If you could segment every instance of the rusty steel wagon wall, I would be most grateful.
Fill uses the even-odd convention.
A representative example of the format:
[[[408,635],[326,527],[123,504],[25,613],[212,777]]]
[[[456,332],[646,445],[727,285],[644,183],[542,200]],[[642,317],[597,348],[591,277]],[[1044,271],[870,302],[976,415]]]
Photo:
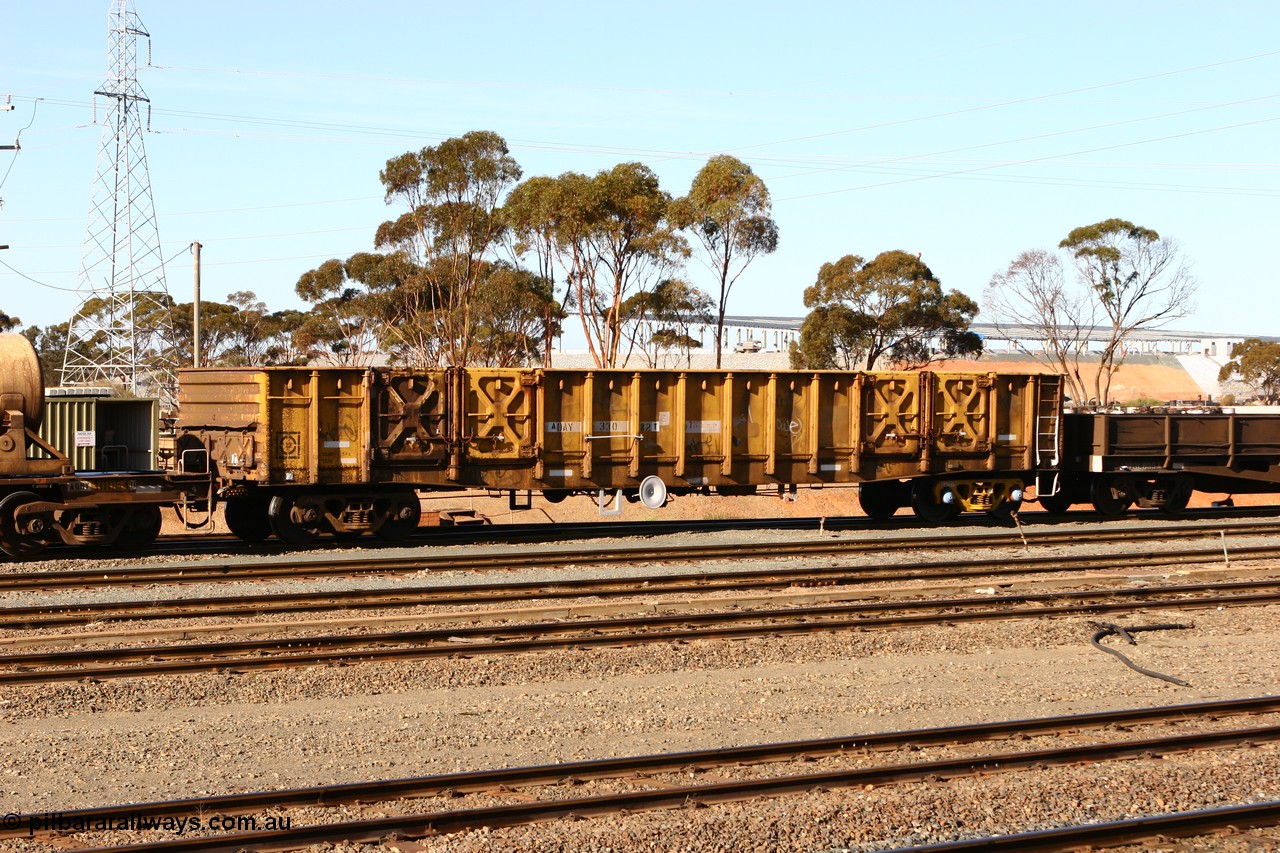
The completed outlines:
[[[350,368],[233,368],[183,370],[179,431],[207,445],[223,476],[265,485],[394,482],[429,488],[485,487],[494,489],[571,490],[627,488],[655,475],[674,488],[716,488],[726,493],[768,484],[826,485],[964,472],[1030,470],[1041,382],[1052,380],[1042,376],[913,372],[774,372]]]
[[[918,476],[929,473],[1031,467],[1026,457],[1034,414],[1036,378],[927,373],[576,371],[544,371],[536,407],[542,471],[538,479],[550,488],[628,485],[652,474],[673,485],[726,487],[780,483],[823,485]]]
[[[1175,472],[1191,473],[1203,478],[1228,477],[1235,481],[1252,481],[1273,486],[1280,483],[1280,418],[1267,414],[1095,414],[1067,416],[1069,444],[1075,450],[1070,465],[1076,469],[1094,474],[1120,472],[1146,473]]]
[[[229,368],[180,370],[179,452],[194,437],[207,447],[222,476],[266,484],[360,483],[369,481],[369,372],[361,368]]]

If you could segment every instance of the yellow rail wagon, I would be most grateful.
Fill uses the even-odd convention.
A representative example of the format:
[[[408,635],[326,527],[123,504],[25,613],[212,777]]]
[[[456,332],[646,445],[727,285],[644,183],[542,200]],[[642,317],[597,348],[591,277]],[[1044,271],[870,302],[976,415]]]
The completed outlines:
[[[1059,453],[1060,381],[1056,376],[916,372],[676,371],[273,367],[182,370],[178,452],[192,471],[206,451],[225,503],[228,526],[244,539],[259,540],[273,533],[290,544],[306,544],[322,534],[355,535],[368,531],[392,540],[406,536],[418,525],[418,491],[479,488],[557,501],[573,494],[635,498],[656,509],[673,496],[694,493],[741,495],[769,489],[792,494],[796,488],[858,485],[864,511],[880,518],[910,504],[923,519],[938,522],[964,510],[1000,511],[1017,507],[1028,479],[1056,465]]]

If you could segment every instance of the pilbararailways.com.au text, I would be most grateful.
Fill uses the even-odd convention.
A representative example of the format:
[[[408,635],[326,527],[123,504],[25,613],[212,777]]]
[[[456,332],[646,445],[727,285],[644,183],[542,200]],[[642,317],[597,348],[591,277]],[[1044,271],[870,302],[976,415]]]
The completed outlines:
[[[14,813],[6,814],[0,822],[7,831],[24,827],[28,836],[46,832],[73,833],[91,832],[156,831],[179,835],[200,832],[232,832],[283,831],[291,828],[291,817],[283,816],[225,815],[159,815],[127,812],[87,815],[73,813],[50,812],[41,814],[21,815]]]

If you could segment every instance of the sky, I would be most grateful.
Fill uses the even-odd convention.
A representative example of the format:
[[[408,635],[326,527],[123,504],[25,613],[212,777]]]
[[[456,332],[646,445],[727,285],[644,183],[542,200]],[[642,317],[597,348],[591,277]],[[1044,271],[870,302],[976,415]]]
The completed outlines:
[[[920,255],[942,283],[980,300],[986,283],[1026,249],[1053,249],[1073,228],[1119,216],[1177,241],[1201,283],[1194,312],[1171,328],[1228,334],[1280,335],[1280,285],[1273,272],[1280,212],[1280,2],[1252,2],[915,2],[645,2],[329,2],[130,0],[150,39],[139,39],[138,81],[152,104],[146,151],[168,290],[180,302],[192,301],[193,242],[200,242],[202,299],[222,301],[232,292],[251,291],[272,310],[305,307],[293,290],[300,276],[329,259],[372,250],[376,226],[401,212],[385,203],[378,175],[388,159],[478,129],[501,134],[526,176],[596,172],[630,160],[649,165],[671,195],[682,195],[710,156],[728,152],[749,164],[771,190],[779,250],[751,264],[729,298],[731,315],[804,316],[803,293],[823,263],[897,249]],[[5,41],[0,61],[0,95],[15,107],[0,117],[0,159],[0,310],[36,326],[68,321],[79,303],[78,277],[107,101],[92,94],[107,80],[109,0],[3,0]],[[711,273],[694,259],[684,275],[711,290]]]

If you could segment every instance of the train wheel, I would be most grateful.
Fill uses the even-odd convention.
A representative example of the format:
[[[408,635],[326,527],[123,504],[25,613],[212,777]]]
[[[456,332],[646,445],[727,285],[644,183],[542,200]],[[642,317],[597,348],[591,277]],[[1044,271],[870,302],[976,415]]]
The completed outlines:
[[[269,537],[273,531],[268,515],[269,504],[260,500],[243,497],[233,497],[226,500],[224,506],[224,520],[230,532],[247,543],[260,543]]]
[[[1186,509],[1194,491],[1194,480],[1189,474],[1177,474],[1159,478],[1153,482],[1151,496],[1160,498],[1155,504],[1159,510],[1165,513],[1175,515]]]
[[[294,547],[307,547],[313,544],[324,531],[323,515],[319,507],[305,497],[298,499],[281,495],[273,496],[268,508],[268,517],[272,531],[283,542]]]
[[[41,518],[33,518],[19,519],[18,512],[24,504],[40,501],[40,496],[30,492],[14,492],[0,499],[0,550],[12,557],[20,559],[32,556],[42,551],[48,543],[42,538],[47,525]]]
[[[410,537],[417,531],[421,516],[421,506],[416,493],[410,493],[395,496],[392,500],[391,515],[375,532],[376,536],[386,541],[402,541]]]
[[[1065,513],[1069,510],[1073,503],[1071,499],[1060,491],[1058,494],[1041,496],[1037,498],[1042,509],[1046,512],[1055,515],[1060,515]]]
[[[987,511],[989,516],[1000,521],[1009,521],[1013,519],[1014,515],[1020,511],[1022,502],[1007,499],[1002,501],[995,507]]]
[[[865,515],[875,520],[882,521],[890,518],[908,502],[910,496],[898,481],[889,482],[871,482],[858,484],[858,503]]]
[[[1186,509],[1190,501],[1192,494],[1192,490],[1188,489],[1184,492],[1179,492],[1173,495],[1158,508],[1163,512],[1176,515]]]
[[[1129,509],[1133,502],[1128,489],[1120,481],[1109,481],[1100,479],[1094,481],[1091,488],[1091,499],[1096,511],[1105,516],[1112,517],[1120,517]]]
[[[961,511],[958,503],[941,502],[934,496],[932,483],[922,480],[915,483],[912,489],[911,502],[913,510],[917,517],[928,524],[939,524],[956,518]]]
[[[124,510],[127,514],[124,525],[113,544],[117,547],[133,550],[144,549],[154,543],[160,532],[163,523],[161,511],[158,506],[141,506]]]

